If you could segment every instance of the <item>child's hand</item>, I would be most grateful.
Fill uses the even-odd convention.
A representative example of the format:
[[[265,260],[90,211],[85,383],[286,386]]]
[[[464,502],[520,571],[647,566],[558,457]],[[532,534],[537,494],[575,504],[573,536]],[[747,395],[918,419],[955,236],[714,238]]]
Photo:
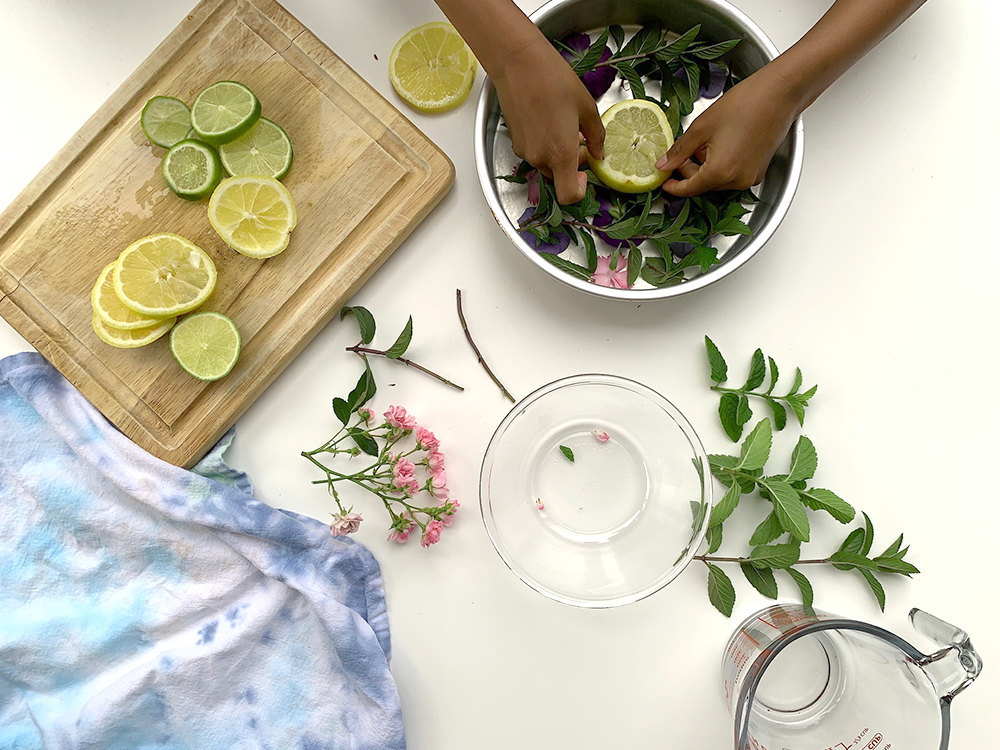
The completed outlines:
[[[663,185],[663,191],[679,197],[698,195],[711,190],[744,189],[756,184],[763,179],[770,161],[798,114],[798,108],[787,94],[784,82],[765,67],[730,89],[698,116],[656,165],[661,170],[680,173],[680,179],[671,176]]]
[[[595,158],[603,158],[604,129],[595,101],[578,77],[553,46],[539,34],[536,40],[510,52],[494,80],[504,118],[512,139],[514,153],[553,180],[558,202],[563,204],[576,203],[584,197],[586,189],[586,176],[578,168],[585,158],[585,151],[581,144],[581,135],[586,138],[587,148]]]

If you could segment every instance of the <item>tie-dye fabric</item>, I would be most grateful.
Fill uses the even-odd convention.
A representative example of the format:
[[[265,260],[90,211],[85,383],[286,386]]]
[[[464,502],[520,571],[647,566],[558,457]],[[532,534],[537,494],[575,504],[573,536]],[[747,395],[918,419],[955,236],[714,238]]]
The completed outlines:
[[[398,696],[388,665],[390,646],[381,575],[373,556],[360,544],[332,536],[321,522],[274,509],[252,497],[248,480],[213,454],[199,467],[213,478],[177,468],[151,457],[116,430],[44,358],[29,352],[0,360],[0,748],[151,748],[393,749],[406,747]]]

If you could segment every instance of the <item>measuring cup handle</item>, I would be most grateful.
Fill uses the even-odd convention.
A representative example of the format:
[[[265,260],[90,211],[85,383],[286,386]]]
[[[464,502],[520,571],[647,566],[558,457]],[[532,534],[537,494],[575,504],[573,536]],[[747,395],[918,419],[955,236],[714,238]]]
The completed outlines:
[[[939,650],[925,657],[919,663],[936,687],[940,698],[949,702],[972,683],[982,670],[982,660],[971,643],[968,634],[963,630],[919,609],[913,608],[908,615],[914,629],[942,646]]]

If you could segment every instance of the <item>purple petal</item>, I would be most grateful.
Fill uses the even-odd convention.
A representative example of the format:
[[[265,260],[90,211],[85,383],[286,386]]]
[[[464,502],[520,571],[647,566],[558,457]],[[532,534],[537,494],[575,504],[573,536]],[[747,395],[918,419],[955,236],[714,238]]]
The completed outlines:
[[[675,197],[668,194],[664,194],[665,202],[665,206],[671,219],[676,219],[683,208],[684,204],[687,199],[683,197]]]
[[[702,75],[699,88],[699,97],[712,99],[722,94],[727,76],[727,72],[725,67],[711,60],[708,64],[709,77],[707,81]]]
[[[595,226],[601,227],[606,226],[612,223],[614,219],[610,212],[611,203],[602,197],[598,197],[600,209],[596,215],[591,219],[591,223]],[[610,246],[618,248],[623,248],[628,246],[628,241],[612,238],[607,233],[598,231],[596,233],[604,242]]]
[[[582,33],[573,33],[560,40],[561,43],[572,50],[578,52],[584,52],[591,46],[591,40],[589,35]],[[573,56],[569,51],[565,50],[561,50],[561,54],[568,62],[573,60]]]
[[[615,70],[608,65],[588,72],[581,76],[581,80],[594,98],[598,99],[609,89],[615,78]],[[591,46],[591,39],[587,34],[579,33],[574,33],[560,40],[562,44],[576,52],[584,52]],[[569,50],[561,49],[560,53],[567,62],[572,62],[574,55]],[[602,61],[609,59],[612,51],[606,45],[600,59]]]
[[[564,232],[552,232],[551,236],[555,238],[555,242],[547,243],[542,242],[537,236],[526,230],[518,230],[518,233],[525,242],[537,252],[554,254],[558,254],[562,252],[568,247],[570,240],[569,236]],[[535,212],[535,206],[529,206],[518,220],[518,226],[522,225],[531,219]]]
[[[692,252],[695,246],[693,243],[683,242],[670,243],[670,248],[673,255],[679,259],[685,257]]]

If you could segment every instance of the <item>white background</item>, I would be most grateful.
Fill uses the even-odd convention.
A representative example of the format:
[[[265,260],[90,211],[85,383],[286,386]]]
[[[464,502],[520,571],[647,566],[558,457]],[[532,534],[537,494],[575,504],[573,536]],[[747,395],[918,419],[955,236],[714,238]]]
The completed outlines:
[[[805,115],[805,164],[798,193],[781,228],[758,256],[732,276],[695,294],[643,305],[598,300],[549,279],[516,254],[489,214],[476,175],[472,147],[475,96],[451,114],[428,116],[402,109],[453,160],[458,174],[452,191],[351,302],[372,309],[380,326],[376,343],[389,345],[412,313],[415,336],[408,355],[466,387],[461,394],[394,363],[373,359],[380,407],[402,403],[441,437],[454,493],[465,503],[458,520],[435,549],[390,545],[380,511],[371,505],[359,535],[383,567],[393,639],[393,662],[412,750],[487,748],[731,748],[731,722],[721,699],[719,665],[725,641],[738,620],[767,603],[733,570],[739,598],[731,621],[718,614],[706,600],[704,567],[696,563],[668,588],[642,602],[612,611],[584,611],[550,602],[518,581],[492,550],[478,508],[478,469],[489,438],[509,406],[478,365],[459,328],[454,291],[462,288],[469,325],[490,364],[516,397],[558,377],[589,371],[613,372],[643,382],[665,394],[690,418],[710,453],[733,450],[717,421],[701,340],[708,333],[727,356],[737,380],[758,345],[790,375],[796,365],[819,387],[804,428],[820,453],[816,485],[829,487],[873,518],[879,547],[903,531],[921,575],[887,582],[888,610],[881,614],[859,575],[810,570],[820,608],[882,625],[927,648],[906,622],[907,609],[917,605],[966,628],[984,656],[984,676],[954,703],[952,748],[975,750],[996,740],[992,713],[1000,696],[996,568],[1000,495],[994,482],[998,417],[997,287],[1000,265],[995,236],[998,117],[995,54],[1000,12],[990,0],[930,3],[823,95]],[[12,199],[193,6],[189,0],[130,3],[108,0],[0,0],[0,145],[0,207]],[[262,501],[327,519],[331,504],[299,451],[321,443],[335,424],[329,400],[354,386],[361,363],[343,349],[357,338],[355,323],[331,323],[240,420],[231,462],[250,472]],[[286,0],[286,7],[392,102],[400,104],[388,81],[386,63],[393,44],[408,28],[442,17],[430,0]],[[784,50],[822,14],[828,3],[741,0],[740,6]],[[812,556],[831,552],[847,530],[813,513]],[[30,348],[5,322],[0,321],[0,356]],[[796,425],[777,436],[776,455],[787,455],[799,431]],[[746,498],[746,530],[761,518]]]

